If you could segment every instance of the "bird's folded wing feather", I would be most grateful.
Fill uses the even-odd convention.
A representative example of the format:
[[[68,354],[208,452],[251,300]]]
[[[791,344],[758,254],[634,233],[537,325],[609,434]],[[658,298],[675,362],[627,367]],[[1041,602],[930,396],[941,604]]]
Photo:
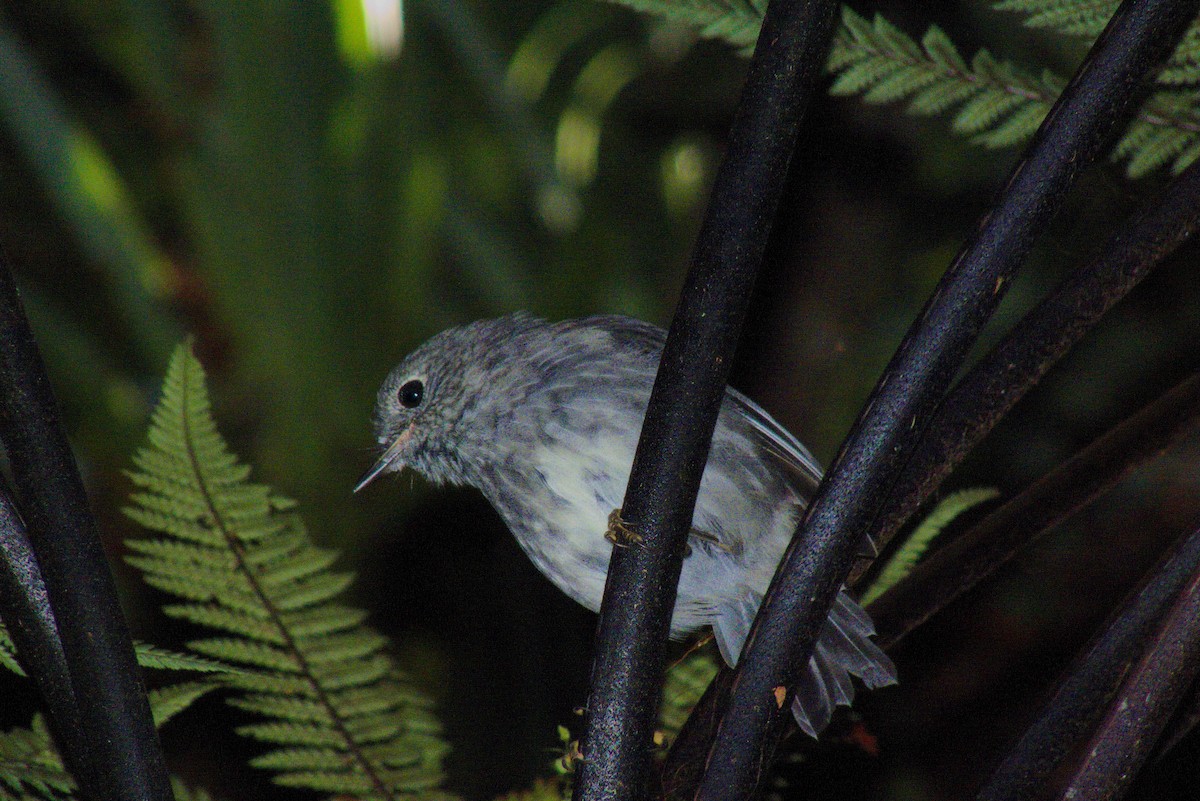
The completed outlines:
[[[759,437],[763,448],[790,469],[798,490],[807,498],[811,497],[820,481],[823,471],[816,459],[796,438],[756,403],[735,390],[727,389],[727,397],[735,408],[751,426]]]

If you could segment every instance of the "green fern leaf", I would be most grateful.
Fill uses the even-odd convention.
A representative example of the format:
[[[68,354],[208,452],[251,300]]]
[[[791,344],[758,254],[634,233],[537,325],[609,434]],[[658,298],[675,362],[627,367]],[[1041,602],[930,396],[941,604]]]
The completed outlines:
[[[218,661],[191,654],[180,653],[162,647],[141,642],[135,642],[135,651],[138,663],[143,668],[164,670],[230,674],[240,672],[239,669]]]
[[[341,732],[325,727],[285,723],[270,723],[266,724],[255,724],[239,727],[236,732],[246,737],[268,743],[295,746],[325,746],[338,748],[344,744],[344,736]]]
[[[1003,0],[992,5],[996,10],[1021,13],[1025,15],[1024,25],[1035,28],[1050,28],[1067,34],[1095,38],[1102,31],[1118,4],[1118,0]]]
[[[998,491],[992,488],[973,488],[955,492],[942,499],[928,516],[924,518],[909,537],[883,568],[875,582],[862,594],[861,602],[865,607],[908,575],[932,542],[950,522],[967,510],[999,495]]]
[[[387,652],[387,640],[364,625],[365,613],[334,602],[353,580],[352,574],[332,570],[339,554],[313,546],[292,502],[248,481],[249,470],[238,463],[216,431],[200,365],[185,347],[179,349],[170,362],[160,402],[153,415],[147,445],[135,455],[130,516],[161,535],[159,539],[131,543],[128,561],[142,571],[146,582],[182,599],[165,607],[166,613],[222,635],[189,641],[189,650],[239,667],[238,672],[221,675],[221,683],[235,692],[227,702],[268,719],[237,731],[275,747],[254,763],[273,772],[276,783],[349,796],[382,799],[435,795],[442,776],[441,761],[446,750],[428,700],[403,681]],[[182,699],[187,688],[173,691]]]
[[[182,780],[175,776],[171,776],[171,783],[175,801],[215,801],[215,799],[206,791],[201,788],[189,786]]]
[[[663,688],[659,717],[659,726],[670,741],[678,735],[689,714],[717,673],[718,664],[710,649],[696,649],[667,670]]]
[[[669,21],[694,27],[705,37],[722,39],[737,47],[747,51],[753,48],[764,16],[766,5],[765,0],[611,0],[640,12],[658,16]]]
[[[149,669],[219,673],[237,672],[237,669],[223,663],[190,654],[181,653],[147,643],[135,641],[135,652],[139,666]],[[0,665],[21,676],[26,675],[16,660],[16,651],[10,635],[4,624],[0,622]]]
[[[16,658],[16,648],[7,629],[3,623],[0,623],[0,666],[23,678],[26,674]]]
[[[940,115],[955,110],[951,129],[991,149],[1020,146],[1031,137],[1066,83],[1061,77],[1045,71],[1038,77],[981,49],[968,65],[950,40],[938,27],[932,25],[918,43],[878,14],[871,23],[845,6],[841,26],[836,32],[826,68],[834,77],[830,92],[836,96],[862,96],[867,103],[888,103],[908,99],[908,112],[917,115]],[[1189,94],[1184,102],[1171,94],[1200,85],[1200,22],[1195,21],[1156,79],[1162,89],[1152,96],[1137,117],[1113,157],[1127,160],[1126,172],[1134,178],[1169,164],[1172,172],[1178,173],[1197,158],[1196,134],[1200,131],[1200,97]],[[766,5],[758,0],[614,0],[635,9],[699,28],[703,35],[724,38],[749,53]],[[1023,15],[1025,24],[1081,38],[1082,45],[1102,32],[1119,0],[1000,0],[993,8]],[[1137,131],[1139,125],[1153,131]]]
[[[183,682],[149,690],[148,695],[152,714],[156,727],[160,727],[188,707],[202,696],[223,686],[215,682]]]
[[[77,789],[74,780],[66,771],[59,756],[54,747],[46,722],[41,715],[35,715],[29,728],[16,728],[0,734],[0,796],[22,799],[34,798],[55,801],[72,797]]]

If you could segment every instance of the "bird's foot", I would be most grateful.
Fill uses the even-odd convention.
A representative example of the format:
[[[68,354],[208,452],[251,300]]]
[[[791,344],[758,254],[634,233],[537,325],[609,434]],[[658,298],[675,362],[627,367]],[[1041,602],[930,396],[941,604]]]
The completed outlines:
[[[605,539],[619,547],[627,547],[643,543],[643,537],[632,528],[621,516],[621,509],[615,509],[609,516],[607,521],[608,527],[604,535]]]

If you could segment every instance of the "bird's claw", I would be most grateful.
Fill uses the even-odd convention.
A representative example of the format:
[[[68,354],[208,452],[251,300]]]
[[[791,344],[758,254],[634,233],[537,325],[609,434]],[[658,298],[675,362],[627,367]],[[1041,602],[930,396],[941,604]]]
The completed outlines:
[[[617,547],[628,547],[632,545],[640,545],[643,541],[643,537],[638,533],[622,518],[620,509],[615,509],[610,513],[607,523],[608,527],[604,535],[605,539]]]

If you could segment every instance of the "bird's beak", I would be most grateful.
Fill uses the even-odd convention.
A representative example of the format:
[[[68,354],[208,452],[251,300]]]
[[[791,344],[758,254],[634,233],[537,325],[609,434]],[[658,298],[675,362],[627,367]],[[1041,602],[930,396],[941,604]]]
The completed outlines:
[[[353,492],[357,493],[370,483],[378,476],[387,470],[397,460],[412,434],[412,427],[410,424],[384,452],[374,464],[363,476],[354,488]]]

